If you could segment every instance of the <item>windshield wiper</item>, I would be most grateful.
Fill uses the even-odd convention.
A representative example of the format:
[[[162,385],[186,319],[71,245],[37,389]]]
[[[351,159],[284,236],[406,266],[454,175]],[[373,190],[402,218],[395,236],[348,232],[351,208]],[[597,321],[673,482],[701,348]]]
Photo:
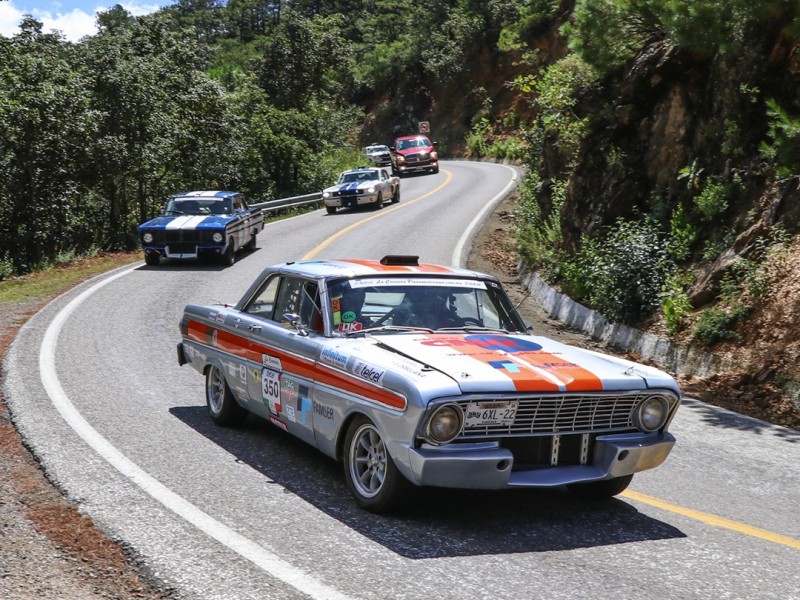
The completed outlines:
[[[462,325],[464,326],[450,327],[442,327],[437,329],[436,331],[487,331],[510,334],[508,330],[501,328],[495,328],[483,326],[473,325]]]
[[[354,336],[360,334],[382,332],[417,332],[434,333],[433,329],[409,326],[385,325],[384,326],[370,327],[355,331],[349,332],[345,335],[348,337]]]

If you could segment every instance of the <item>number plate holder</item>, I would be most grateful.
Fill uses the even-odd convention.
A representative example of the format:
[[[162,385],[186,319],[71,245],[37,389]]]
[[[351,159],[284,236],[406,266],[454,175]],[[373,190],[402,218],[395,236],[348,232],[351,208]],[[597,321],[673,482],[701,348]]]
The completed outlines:
[[[513,425],[519,403],[518,401],[494,401],[490,402],[471,402],[467,404],[465,418],[465,428],[493,426],[509,426]]]

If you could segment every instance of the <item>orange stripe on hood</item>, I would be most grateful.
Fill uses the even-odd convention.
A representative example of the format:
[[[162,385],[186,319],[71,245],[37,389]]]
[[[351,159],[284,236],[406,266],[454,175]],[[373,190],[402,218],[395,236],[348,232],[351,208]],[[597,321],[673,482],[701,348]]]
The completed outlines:
[[[447,347],[457,352],[500,370],[513,381],[516,390],[521,392],[538,391],[599,391],[603,389],[602,381],[593,373],[562,357],[543,351],[541,346],[535,342],[514,337],[491,334],[477,334],[454,337],[427,336],[427,341],[421,342],[425,345]]]

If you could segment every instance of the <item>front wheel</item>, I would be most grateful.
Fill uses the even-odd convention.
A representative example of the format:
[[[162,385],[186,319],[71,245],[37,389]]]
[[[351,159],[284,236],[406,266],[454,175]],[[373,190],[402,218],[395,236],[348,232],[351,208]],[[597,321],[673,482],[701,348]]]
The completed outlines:
[[[330,206],[326,206],[326,210],[327,214],[335,214],[337,211],[336,207]]]
[[[629,485],[633,478],[633,474],[605,480],[584,483],[572,484],[567,486],[572,493],[580,497],[588,499],[602,499],[615,496],[623,492]]]
[[[227,266],[232,266],[235,262],[235,253],[233,241],[229,241],[229,242],[226,250],[222,257],[222,263]]]
[[[398,507],[401,501],[412,490],[412,486],[397,469],[376,426],[367,417],[359,416],[351,424],[346,435],[344,447],[344,469],[346,482],[357,503],[360,507],[375,513],[387,512]]]
[[[376,210],[379,210],[383,208],[383,198],[382,193],[379,193],[373,208]]]
[[[247,411],[237,403],[225,380],[224,374],[215,366],[211,365],[206,373],[206,401],[209,414],[212,420],[218,425],[227,427],[240,425],[247,416]]]
[[[431,171],[434,175],[435,174],[439,173],[439,168],[438,163],[436,166],[431,169]]]
[[[156,252],[151,252],[153,253],[148,253],[144,255],[145,262],[149,266],[155,266],[159,265],[160,261],[160,255]]]
[[[392,203],[398,203],[400,200],[400,189],[399,184],[396,188],[391,200]]]

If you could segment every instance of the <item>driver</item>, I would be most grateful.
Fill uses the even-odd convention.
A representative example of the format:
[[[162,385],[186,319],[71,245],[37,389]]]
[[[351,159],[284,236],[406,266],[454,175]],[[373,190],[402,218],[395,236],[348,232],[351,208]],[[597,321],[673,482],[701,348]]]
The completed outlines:
[[[462,322],[451,305],[450,300],[451,296],[446,291],[440,290],[422,290],[412,293],[408,300],[411,307],[411,320],[415,326],[435,329],[459,326]]]

